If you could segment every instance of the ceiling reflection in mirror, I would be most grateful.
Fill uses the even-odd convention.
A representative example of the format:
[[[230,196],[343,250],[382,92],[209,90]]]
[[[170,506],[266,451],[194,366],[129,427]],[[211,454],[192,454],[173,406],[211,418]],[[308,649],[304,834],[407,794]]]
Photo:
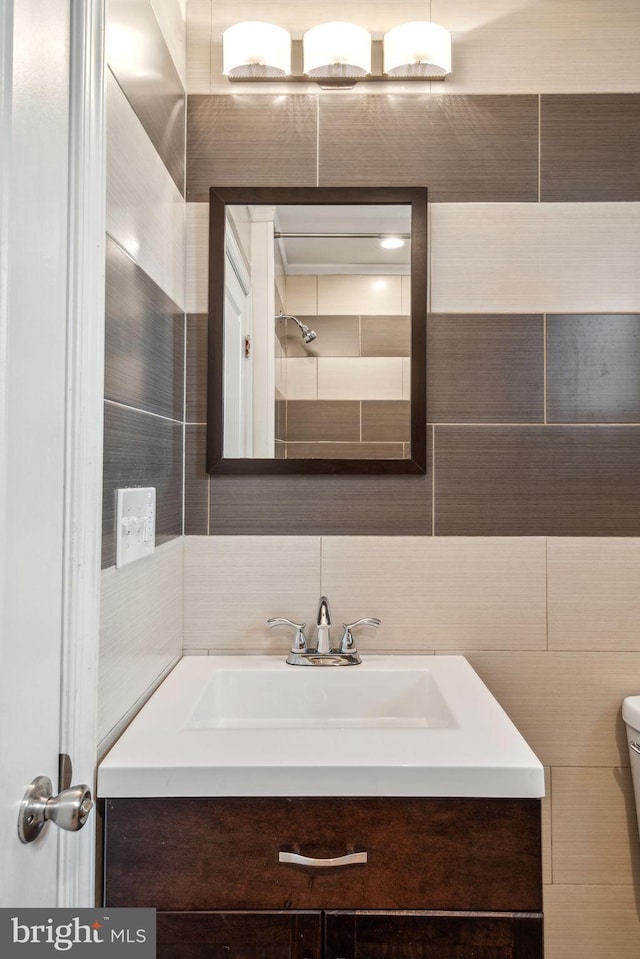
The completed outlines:
[[[209,353],[222,381],[221,398],[210,381],[210,452],[213,421],[220,421],[222,437],[212,437],[219,450],[213,471],[244,472],[242,461],[262,464],[261,472],[344,472],[349,462],[356,472],[376,472],[375,461],[386,471],[424,471],[382,465],[386,463],[415,464],[416,443],[412,415],[412,380],[417,366],[412,361],[412,342],[416,343],[415,294],[415,204],[411,202],[284,202],[274,188],[272,202],[226,202],[216,211],[212,197],[210,296],[210,330],[218,342]],[[425,289],[426,268],[417,287]],[[420,243],[426,254],[426,229]]]
[[[410,456],[410,364],[411,206],[406,204],[368,205],[234,204],[227,206],[224,335],[224,458],[327,459],[404,459]]]

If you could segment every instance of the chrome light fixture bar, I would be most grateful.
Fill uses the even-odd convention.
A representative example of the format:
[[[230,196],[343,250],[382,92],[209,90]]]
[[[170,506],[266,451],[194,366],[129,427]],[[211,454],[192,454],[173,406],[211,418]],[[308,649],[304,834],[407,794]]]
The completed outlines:
[[[301,41],[293,41],[295,51],[302,47],[303,72],[291,73],[292,40],[289,33],[281,27],[257,21],[237,23],[223,33],[223,73],[232,81],[257,81],[316,82],[325,87],[351,87],[361,81],[418,80],[443,80],[451,71],[451,34],[443,27],[427,21],[412,22],[395,27],[386,33],[383,41],[373,41],[368,31],[361,26],[344,22],[325,23],[307,30]],[[379,48],[382,72],[372,71],[372,46]]]

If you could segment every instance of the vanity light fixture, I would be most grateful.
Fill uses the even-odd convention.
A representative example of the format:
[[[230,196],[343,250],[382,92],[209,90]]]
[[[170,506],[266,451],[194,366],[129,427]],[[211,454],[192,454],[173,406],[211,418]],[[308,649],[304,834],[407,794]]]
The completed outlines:
[[[259,21],[249,21],[236,24],[223,32],[223,73],[231,79],[244,80],[285,79],[291,74],[291,37],[287,30],[273,24]]]
[[[380,246],[385,249],[398,249],[405,245],[405,240],[398,236],[388,236],[380,239]]]
[[[445,28],[437,24],[425,21],[407,23],[394,28],[385,34],[383,43],[384,59],[384,72],[388,77],[400,79],[443,79],[451,70],[451,35]]]
[[[419,80],[443,80],[451,71],[451,34],[443,27],[429,21],[412,22],[395,27],[386,33],[383,40],[372,40],[370,33],[361,26],[345,22],[333,22],[321,24],[305,31],[302,41],[293,41],[296,52],[301,48],[303,73],[291,74],[292,38],[286,30],[273,24],[257,21],[237,23],[223,32],[223,72],[231,81],[315,81],[326,87],[351,87],[360,81]],[[372,45],[380,50],[380,56],[373,61],[383,63],[382,71],[372,71]]]
[[[367,30],[354,24],[343,22],[330,22],[315,27],[304,33],[303,42],[304,73],[311,79],[361,79],[371,73],[371,36]]]

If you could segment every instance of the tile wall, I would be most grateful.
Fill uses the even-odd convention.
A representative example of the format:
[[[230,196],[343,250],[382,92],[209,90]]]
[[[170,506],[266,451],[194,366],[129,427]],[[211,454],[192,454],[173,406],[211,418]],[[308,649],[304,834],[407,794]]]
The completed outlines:
[[[180,657],[182,644],[184,416],[185,338],[186,334],[184,264],[185,236],[184,164],[185,154],[185,12],[179,0],[107,0],[107,180],[105,416],[99,714],[100,752],[106,749],[169,667]],[[148,560],[115,569],[115,492],[118,487],[155,485],[157,492],[156,552]]]
[[[351,93],[319,92],[310,85],[228,87],[220,74],[220,35],[224,26],[260,15],[300,33],[315,22],[344,18],[344,4],[251,3],[251,17],[241,0],[190,0],[187,25],[187,357],[185,552],[185,653],[286,651],[287,636],[264,628],[267,615],[311,618],[321,590],[329,594],[335,618],[373,614],[383,618],[381,630],[360,640],[366,651],[464,652],[505,707],[547,767],[548,793],[544,810],[546,945],[548,959],[636,959],[640,945],[640,853],[620,711],[623,696],[640,690],[640,510],[637,489],[640,472],[640,271],[640,75],[637,64],[640,10],[634,0],[549,2],[545,0],[432,0],[431,17],[454,32],[454,73],[444,84],[367,87]],[[427,477],[207,477],[204,471],[207,224],[206,196],[209,185],[421,184],[430,186],[428,433],[430,461]],[[390,6],[353,0],[353,13],[374,32],[424,16],[424,5],[405,0]]]

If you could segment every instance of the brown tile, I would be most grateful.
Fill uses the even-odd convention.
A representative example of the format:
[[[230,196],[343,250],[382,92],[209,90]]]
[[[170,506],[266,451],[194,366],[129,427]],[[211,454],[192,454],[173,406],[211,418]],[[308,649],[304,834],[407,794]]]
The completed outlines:
[[[192,201],[208,201],[210,186],[316,186],[316,154],[317,98],[312,95],[273,96],[256,94],[252,95],[195,95],[189,97],[187,127],[187,200]]]
[[[355,95],[325,94],[320,100],[320,185],[378,185],[382,182],[390,185],[429,184],[429,201],[536,201],[538,189],[538,100],[536,96],[493,96],[371,95],[360,93]]]
[[[409,316],[384,317],[370,316],[362,316],[361,321],[361,350],[362,356],[411,356],[411,321]]]
[[[441,426],[435,428],[435,533],[442,535],[486,535],[633,536],[640,534],[640,503],[637,492],[637,478],[640,473],[640,427],[463,427]]]
[[[207,355],[208,333],[208,314],[188,314],[186,318],[186,405],[185,418],[187,422],[196,423],[205,423],[207,419]]]
[[[185,426],[185,492],[184,515],[184,535],[208,535],[209,485],[209,476],[206,471],[206,426]]]
[[[289,320],[284,340],[287,357],[312,356],[334,357],[339,356],[360,356],[360,339],[359,318],[355,316],[307,316],[300,314],[297,318],[317,332],[317,339],[308,344],[303,342],[298,328]]]
[[[288,442],[287,447],[287,459],[306,458],[330,459],[334,458],[371,459],[401,459],[404,455],[403,443],[296,443]]]
[[[410,441],[410,403],[406,401],[362,401],[362,441],[394,442],[403,441]]]
[[[428,474],[417,476],[360,475],[286,476],[211,476],[211,511],[210,530],[212,534],[289,535],[391,535],[428,536],[431,532],[431,485],[432,469],[429,461]]]
[[[106,25],[108,65],[181,193],[184,195],[185,119],[185,92],[157,20],[150,5],[129,0],[110,0]],[[137,42],[126,45],[126,56],[118,57],[123,36],[135,37]]]
[[[287,419],[287,404],[285,399],[276,398],[275,405],[275,437],[276,441],[286,441]]]
[[[184,395],[184,313],[108,235],[106,241],[105,350],[105,398],[117,402],[176,419],[182,419]]]
[[[618,314],[614,315],[548,315],[547,320],[547,414],[549,422],[640,422],[640,314]]]
[[[541,200],[546,201],[615,201],[640,199],[640,93],[623,94],[571,95],[542,95],[541,103]]]
[[[156,486],[156,546],[182,534],[183,425],[170,420],[105,402],[104,443],[103,510],[102,568],[115,565],[115,502],[117,489],[134,486]]]
[[[640,953],[640,925],[638,919],[637,889],[630,885],[574,885],[554,884],[544,888],[545,938],[545,956],[549,959],[636,959]]]
[[[360,403],[356,401],[294,401],[287,402],[287,414],[286,437],[289,444],[300,442],[360,442]]]
[[[430,422],[470,423],[475,422],[495,423],[544,422],[543,388],[544,372],[543,320],[541,315],[493,315],[431,314],[428,318],[428,335],[427,414]]]

